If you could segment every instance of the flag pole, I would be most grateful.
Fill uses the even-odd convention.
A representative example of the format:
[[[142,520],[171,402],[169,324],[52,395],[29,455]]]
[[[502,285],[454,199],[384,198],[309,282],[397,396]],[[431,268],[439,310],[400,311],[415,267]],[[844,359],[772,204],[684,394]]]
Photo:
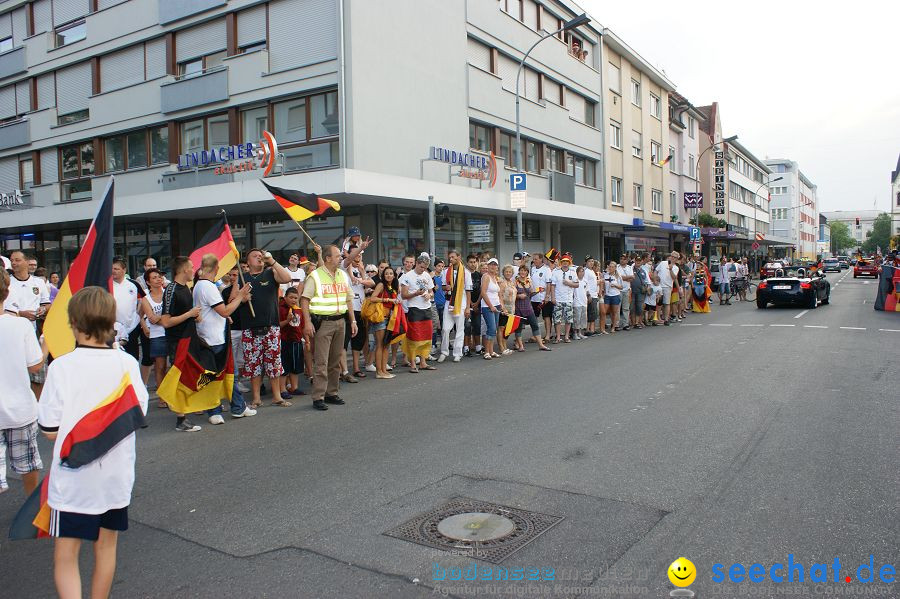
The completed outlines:
[[[310,236],[306,231],[300,224],[300,223],[295,220],[294,219],[289,217],[291,221],[292,221],[297,225],[300,230],[306,237],[314,246],[318,245]]]
[[[240,263],[240,255],[238,252],[238,263],[237,265],[240,283],[242,287],[246,284],[244,278],[242,269]],[[252,316],[254,319],[256,316],[255,311],[252,302],[252,297],[248,301],[248,306]],[[230,226],[228,223],[226,210],[222,209],[221,212],[225,221],[225,224],[228,229],[230,234]]]

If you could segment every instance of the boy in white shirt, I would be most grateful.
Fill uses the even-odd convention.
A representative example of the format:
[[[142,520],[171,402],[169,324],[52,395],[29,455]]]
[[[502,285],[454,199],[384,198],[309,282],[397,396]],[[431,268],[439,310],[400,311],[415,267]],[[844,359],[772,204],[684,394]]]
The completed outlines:
[[[576,340],[586,339],[584,335],[587,324],[588,282],[585,278],[585,267],[579,266],[576,271],[579,285],[574,290],[573,306],[574,312],[574,331],[573,335]]]
[[[650,291],[645,300],[644,323],[649,325],[652,319],[652,326],[658,326],[658,304],[663,292],[660,282],[659,276],[654,272],[651,276],[652,283],[650,287]]]
[[[76,350],[55,359],[50,365],[39,407],[38,424],[47,437],[55,441],[47,489],[47,503],[50,509],[48,533],[56,539],[54,554],[54,577],[59,597],[81,597],[79,556],[82,540],[93,541],[95,563],[90,597],[108,597],[115,570],[117,535],[128,528],[127,508],[131,500],[136,455],[134,430],[144,425],[148,396],[137,361],[128,354],[110,347],[105,340],[112,338],[116,316],[116,301],[108,291],[99,287],[87,287],[78,291],[68,303],[68,314],[76,342]],[[92,443],[83,443],[86,436]]]
[[[32,326],[27,320],[0,312],[0,340],[7,356],[0,362],[0,388],[3,392],[0,396],[0,494],[8,489],[6,478],[6,457],[8,452],[13,470],[22,475],[26,496],[30,496],[33,490],[37,487],[42,466],[37,443],[37,426],[38,404],[30,385],[29,374],[40,370],[44,359]],[[0,306],[9,295],[10,278],[5,270],[0,270]]]

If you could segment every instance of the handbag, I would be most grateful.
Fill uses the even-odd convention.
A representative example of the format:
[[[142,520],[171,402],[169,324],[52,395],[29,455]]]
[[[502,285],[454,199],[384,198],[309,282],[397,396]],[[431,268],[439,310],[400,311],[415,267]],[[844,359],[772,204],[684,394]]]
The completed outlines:
[[[386,313],[383,304],[379,302],[375,302],[370,298],[366,298],[361,307],[361,315],[366,321],[374,323],[379,323],[384,321],[386,317]]]

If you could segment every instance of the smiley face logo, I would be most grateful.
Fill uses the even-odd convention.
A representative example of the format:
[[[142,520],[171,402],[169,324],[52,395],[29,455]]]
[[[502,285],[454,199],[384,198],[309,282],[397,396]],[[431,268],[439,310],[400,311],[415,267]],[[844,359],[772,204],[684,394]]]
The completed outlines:
[[[685,557],[678,557],[669,567],[667,572],[671,583],[676,586],[681,587],[687,587],[695,580],[697,571],[693,563]]]

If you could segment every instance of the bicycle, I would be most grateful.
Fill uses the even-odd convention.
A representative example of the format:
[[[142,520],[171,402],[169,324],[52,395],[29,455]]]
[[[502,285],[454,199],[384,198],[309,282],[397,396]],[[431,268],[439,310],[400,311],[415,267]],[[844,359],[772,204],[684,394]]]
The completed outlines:
[[[728,301],[737,296],[740,300],[740,294],[742,290],[744,293],[744,299],[747,301],[755,301],[757,289],[757,284],[746,278],[740,277],[731,281],[730,292],[727,297]]]

